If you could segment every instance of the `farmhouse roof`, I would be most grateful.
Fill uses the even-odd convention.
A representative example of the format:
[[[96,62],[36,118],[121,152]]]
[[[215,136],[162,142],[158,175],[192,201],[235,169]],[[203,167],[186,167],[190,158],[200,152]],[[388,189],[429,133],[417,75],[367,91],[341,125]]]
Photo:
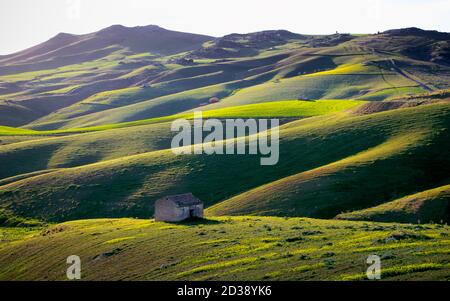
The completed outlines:
[[[202,204],[202,202],[191,193],[187,193],[185,194],[176,195],[168,196],[164,197],[163,199],[169,200],[175,203],[178,207],[182,207],[195,205]]]

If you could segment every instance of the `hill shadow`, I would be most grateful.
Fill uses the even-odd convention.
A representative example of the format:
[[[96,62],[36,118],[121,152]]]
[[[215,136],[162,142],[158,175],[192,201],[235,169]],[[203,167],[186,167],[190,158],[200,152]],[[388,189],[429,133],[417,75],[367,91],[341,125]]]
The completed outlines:
[[[216,225],[224,223],[221,221],[213,220],[205,218],[191,218],[186,220],[178,222],[171,222],[172,224],[188,226],[207,225]]]

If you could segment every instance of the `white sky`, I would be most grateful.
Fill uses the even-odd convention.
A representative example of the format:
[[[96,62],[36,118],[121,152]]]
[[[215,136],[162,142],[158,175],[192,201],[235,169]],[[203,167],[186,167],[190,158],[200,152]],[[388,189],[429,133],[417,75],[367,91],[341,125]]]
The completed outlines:
[[[336,32],[369,33],[395,28],[416,27],[450,32],[450,0],[275,0],[97,0],[0,0],[0,54],[8,54],[35,45],[48,39],[60,32],[66,32],[78,34],[92,32],[114,24],[131,26],[155,24],[168,29],[219,36],[235,32],[243,33],[269,29],[286,29],[297,33],[324,34]]]

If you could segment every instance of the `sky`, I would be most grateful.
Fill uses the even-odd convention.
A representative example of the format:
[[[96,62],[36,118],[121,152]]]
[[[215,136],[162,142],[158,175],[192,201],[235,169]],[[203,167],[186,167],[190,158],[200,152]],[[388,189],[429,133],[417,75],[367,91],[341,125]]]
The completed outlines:
[[[395,28],[415,27],[450,32],[450,0],[309,0],[228,0],[224,1],[214,0],[0,0],[0,55],[12,53],[35,45],[45,41],[60,32],[79,34],[93,32],[115,24],[121,24],[127,26],[156,25],[173,30],[217,36],[233,33],[244,33],[270,29],[284,29],[303,34],[328,34],[337,32],[354,33],[373,33]]]

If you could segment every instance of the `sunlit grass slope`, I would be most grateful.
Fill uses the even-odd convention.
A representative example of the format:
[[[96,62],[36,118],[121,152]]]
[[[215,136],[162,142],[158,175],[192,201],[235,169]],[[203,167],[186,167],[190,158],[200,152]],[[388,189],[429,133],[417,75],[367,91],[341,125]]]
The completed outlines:
[[[108,89],[90,96],[32,122],[31,127],[44,129],[68,128],[68,127],[114,123],[167,115],[177,113],[198,106],[213,96],[222,97],[229,95],[235,89],[253,85],[270,79],[275,73],[271,75],[267,71],[271,69],[273,64],[287,56],[287,54],[273,54],[267,57],[244,58],[225,63],[215,63],[192,66],[186,66],[166,64],[159,66],[160,70],[150,71],[150,75],[135,75],[141,82],[131,85],[136,79],[121,76],[118,80],[120,87]],[[266,71],[254,72],[260,68]]]
[[[118,219],[86,220],[74,221],[42,228],[0,228],[0,280],[66,280],[67,256],[75,254],[81,257],[82,265],[82,280],[364,280],[367,267],[366,259],[370,254],[382,257],[382,280],[444,280],[449,274],[450,230],[449,226],[429,225],[418,226],[295,218],[288,219],[272,217],[220,217],[197,222],[178,224],[161,223],[150,220]]]
[[[421,127],[399,130],[392,136],[364,150],[347,157],[319,167],[287,177],[249,191],[217,204],[207,210],[211,215],[224,214],[288,215],[309,216],[331,218],[345,208],[368,208],[370,203],[376,204],[396,199],[410,193],[404,193],[408,190],[415,193],[426,182],[425,188],[430,188],[439,183],[446,184],[449,180],[448,176],[443,173],[436,178],[434,172],[449,171],[450,163],[447,156],[442,152],[442,148],[448,148],[448,115],[438,123],[426,126],[422,121]],[[371,117],[372,121],[384,123],[380,118],[413,111],[415,110],[400,110],[396,112],[376,114]],[[368,123],[364,124],[354,123],[363,130],[369,130]],[[422,120],[426,115],[417,114],[415,118],[411,116],[407,118]],[[435,221],[442,220],[444,213],[433,217]],[[371,139],[368,131],[360,139]],[[355,140],[347,142],[355,146],[359,143]],[[330,146],[320,152],[320,154],[330,150]],[[335,124],[340,131],[346,131]],[[415,185],[405,184],[415,182]],[[447,221],[448,216],[443,220]],[[401,118],[406,122],[406,118]]]
[[[73,167],[98,162],[104,160],[113,159],[161,149],[165,149],[170,148],[170,142],[173,135],[170,129],[170,123],[157,123],[147,125],[130,127],[94,132],[57,137],[43,137],[40,139],[29,141],[18,142],[6,145],[0,146],[0,159],[2,162],[2,167],[0,171],[0,179],[42,170],[57,168]]]
[[[202,111],[205,118],[260,118],[265,117],[270,118],[281,117],[308,117],[335,113],[353,108],[364,103],[364,101],[356,100],[325,100],[311,101],[286,100],[282,101],[247,105],[218,109],[209,109],[201,110],[202,108],[196,109],[196,111]],[[73,128],[58,130],[42,130],[40,131],[9,127],[0,127],[0,136],[13,135],[56,135],[100,131],[128,127],[172,121],[178,118],[192,119],[194,116],[190,110],[189,112],[165,116],[134,121],[78,128]]]
[[[98,112],[134,104],[166,95],[176,94],[185,91],[200,88],[207,83],[198,78],[190,78],[183,80],[190,82],[190,84],[184,83],[179,80],[166,83],[160,83],[146,87],[131,87],[115,90],[106,91],[90,96],[82,101],[58,111],[36,121],[38,123],[43,123],[55,121],[62,121]],[[222,74],[206,74],[204,78],[211,78],[220,77]],[[210,79],[214,85],[215,84],[214,80]],[[216,81],[221,81],[216,79]]]
[[[342,214],[338,215],[337,218],[351,220],[367,220],[387,222],[426,223],[448,221],[450,220],[450,184],[404,197],[400,199],[371,208]]]
[[[447,184],[450,167],[448,156],[441,150],[449,147],[448,127],[450,115],[450,107],[445,104],[435,104],[396,110],[364,116],[348,116],[344,114],[318,116],[289,123],[283,126],[280,133],[280,158],[278,164],[273,166],[260,166],[260,155],[193,155],[175,156],[170,149],[140,154],[73,168],[62,169],[16,181],[0,187],[0,206],[20,216],[40,218],[46,220],[66,220],[97,217],[147,217],[153,214],[153,202],[164,195],[191,192],[204,201],[207,206],[217,204],[206,211],[210,214],[228,215],[249,214],[289,216],[333,217],[341,213],[375,206],[420,191]]]
[[[4,126],[0,126],[0,136],[7,136],[26,135],[33,135],[38,133],[37,131],[19,128]]]
[[[222,97],[232,92],[232,88],[224,84],[220,84],[167,95],[125,106],[114,108],[74,118],[66,119],[59,119],[65,116],[58,116],[56,112],[54,116],[50,116],[44,120],[38,120],[28,125],[28,128],[45,130],[54,129],[65,129],[104,125],[114,124],[158,117],[161,117],[178,113],[195,108],[208,101],[208,99],[215,96]]]
[[[240,118],[253,117],[257,118],[260,117],[307,117],[316,116],[334,113],[350,109],[362,104],[366,102],[362,101],[350,100],[327,100],[307,101],[291,100],[289,101],[284,101],[268,102],[257,104],[244,105],[240,106],[225,108],[210,110],[203,112],[203,116],[207,118],[229,118],[242,117]]]
[[[302,51],[298,50],[298,54],[295,52],[265,57],[247,58],[225,63],[212,63],[198,66],[178,68],[172,71],[164,73],[152,84],[144,88],[136,86],[102,92],[32,122],[27,127],[34,129],[61,129],[118,123],[174,114],[187,110],[201,107],[212,97],[220,97],[222,102],[209,105],[205,109],[211,109],[266,102],[280,101],[287,99],[345,99],[382,100],[412,93],[425,91],[414,82],[393,71],[382,70],[377,67],[364,64],[366,60],[375,59],[377,56],[345,55],[329,55],[320,53],[303,55]],[[315,71],[331,67],[336,67],[325,71]],[[308,59],[313,62],[308,65]]]
[[[354,98],[365,99],[365,94],[370,95],[381,90],[386,90],[383,94],[379,94],[377,100],[387,99],[392,95],[399,95],[399,91],[391,88],[398,87],[414,87],[418,85],[412,81],[394,73],[385,73],[360,65],[356,67],[352,65],[348,66],[343,65],[333,70],[275,80],[241,89],[232,95],[224,99],[221,103],[210,105],[213,108],[232,106],[284,99],[343,99]],[[404,91],[405,94],[414,90]]]
[[[35,57],[27,63],[4,57],[3,62],[9,61],[0,69],[0,124],[42,130],[65,129],[118,123],[171,115],[202,106],[212,97],[220,97],[222,102],[207,107],[215,108],[288,99],[359,99],[380,101],[436,89],[448,88],[449,70],[441,61],[432,61],[411,57],[403,51],[415,43],[422,43],[413,34],[412,39],[406,39],[402,36],[383,37],[376,35],[344,37],[340,36],[311,36],[289,41],[282,45],[270,46],[259,40],[240,42],[249,52],[224,47],[214,50],[220,51],[211,57],[206,53],[186,52],[163,54],[141,49],[136,53],[129,48],[118,45],[89,45],[94,48],[87,52],[78,52],[82,48],[64,47],[67,52],[62,57],[58,51]],[[73,42],[73,37],[56,37],[57,41],[68,38]],[[138,43],[153,43],[146,38]],[[437,42],[432,38],[425,43]],[[394,43],[400,48],[391,48]],[[392,49],[389,53],[381,49]],[[372,48],[371,43],[376,43],[376,47]]]
[[[0,179],[50,168],[72,167],[157,150],[170,148],[170,141],[174,134],[170,130],[170,121],[179,118],[192,119],[195,113],[190,112],[170,116],[139,121],[135,122],[76,129],[48,131],[34,131],[21,129],[7,128],[4,133],[15,135],[21,134],[39,137],[40,139],[0,147],[0,159],[5,162],[0,172]],[[250,105],[202,112],[203,118],[247,118],[252,117],[259,118],[263,117],[268,118],[277,117],[298,118],[335,113],[358,106],[364,102],[348,100],[323,100],[319,101],[287,101]],[[56,136],[52,138],[43,136],[43,134]],[[77,132],[87,132],[83,134],[72,135]]]

